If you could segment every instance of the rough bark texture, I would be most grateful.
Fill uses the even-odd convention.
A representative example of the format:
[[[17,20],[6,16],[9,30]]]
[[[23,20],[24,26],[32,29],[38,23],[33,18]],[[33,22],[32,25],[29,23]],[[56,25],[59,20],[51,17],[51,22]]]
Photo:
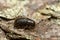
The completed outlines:
[[[60,0],[27,0],[29,1],[23,0],[17,0],[19,1],[15,0],[16,2],[15,4],[15,1],[13,5],[11,4],[10,3],[10,2],[5,3],[6,1],[2,0],[3,1],[0,0],[0,4],[1,8],[0,9],[3,9],[1,10],[0,11],[0,40],[60,40]],[[29,30],[21,29],[14,28],[15,20],[18,18],[24,18],[22,17],[31,19],[35,22],[35,26],[34,29],[29,29],[31,30],[27,29]],[[9,3],[10,5],[6,4]]]

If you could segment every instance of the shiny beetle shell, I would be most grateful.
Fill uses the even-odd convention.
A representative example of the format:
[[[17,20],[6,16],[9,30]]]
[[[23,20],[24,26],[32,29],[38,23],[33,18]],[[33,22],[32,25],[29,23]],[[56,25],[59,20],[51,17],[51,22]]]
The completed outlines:
[[[31,27],[31,29],[35,27],[35,21],[32,20],[28,18],[20,18],[16,19],[14,23],[14,27],[22,29],[30,29]]]

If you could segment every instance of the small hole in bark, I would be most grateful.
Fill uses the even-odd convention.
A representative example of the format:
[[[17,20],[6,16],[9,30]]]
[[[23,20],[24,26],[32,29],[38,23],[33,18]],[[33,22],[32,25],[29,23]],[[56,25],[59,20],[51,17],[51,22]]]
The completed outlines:
[[[53,19],[57,19],[57,17],[51,15],[51,17],[47,19],[49,20]]]

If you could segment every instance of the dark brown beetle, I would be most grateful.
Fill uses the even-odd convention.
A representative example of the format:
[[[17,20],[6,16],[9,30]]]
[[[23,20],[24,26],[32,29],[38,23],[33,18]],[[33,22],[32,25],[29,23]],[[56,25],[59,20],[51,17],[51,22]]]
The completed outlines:
[[[14,27],[20,29],[33,29],[35,26],[35,21],[32,20],[28,18],[17,18],[14,23]]]

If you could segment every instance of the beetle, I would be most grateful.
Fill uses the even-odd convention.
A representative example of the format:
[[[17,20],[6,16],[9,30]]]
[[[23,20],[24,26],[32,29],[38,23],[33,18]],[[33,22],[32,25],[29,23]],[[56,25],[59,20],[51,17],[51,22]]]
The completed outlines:
[[[14,27],[20,29],[33,29],[35,26],[35,21],[31,19],[27,18],[17,18],[14,23]]]

